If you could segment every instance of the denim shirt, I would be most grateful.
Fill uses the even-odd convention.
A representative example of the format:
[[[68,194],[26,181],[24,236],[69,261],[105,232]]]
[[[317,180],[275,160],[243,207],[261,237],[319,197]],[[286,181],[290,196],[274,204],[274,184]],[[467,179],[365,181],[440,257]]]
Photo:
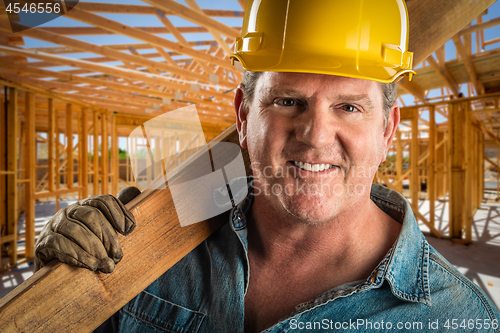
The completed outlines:
[[[500,313],[483,291],[457,270],[428,244],[421,232],[408,202],[400,194],[374,183],[371,192],[371,198],[383,211],[402,224],[401,232],[396,242],[372,273],[366,280],[353,282],[332,288],[314,299],[296,306],[295,310],[264,332],[325,332],[337,330],[347,332],[397,331],[416,332],[500,332],[499,326]],[[105,332],[115,331],[126,332],[201,332],[205,333],[224,332],[244,332],[244,298],[248,284],[249,268],[247,253],[247,242],[246,215],[254,202],[251,192],[244,201],[231,211],[229,221],[127,304],[97,330]]]

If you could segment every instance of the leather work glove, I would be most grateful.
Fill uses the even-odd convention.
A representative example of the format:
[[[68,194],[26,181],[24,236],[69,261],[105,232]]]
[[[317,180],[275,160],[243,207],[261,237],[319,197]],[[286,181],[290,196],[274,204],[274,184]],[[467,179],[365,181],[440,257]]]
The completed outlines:
[[[98,270],[104,273],[111,273],[118,262],[122,259],[123,255],[116,231],[126,236],[133,231],[136,225],[134,217],[124,205],[142,192],[137,187],[127,187],[119,193],[116,199],[111,195],[99,195],[86,198],[60,210],[49,220],[39,236],[35,246],[35,261],[34,268],[35,272],[52,260],[56,259],[70,265],[87,268],[93,271]]]

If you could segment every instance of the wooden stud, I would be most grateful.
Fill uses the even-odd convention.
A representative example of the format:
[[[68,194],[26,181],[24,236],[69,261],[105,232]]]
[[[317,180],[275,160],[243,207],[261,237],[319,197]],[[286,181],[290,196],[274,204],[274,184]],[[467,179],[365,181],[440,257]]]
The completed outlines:
[[[52,98],[49,98],[48,101],[48,134],[47,132],[48,138],[48,173],[47,186],[49,191],[54,191],[55,175],[55,161],[56,157],[55,150],[55,128],[56,124],[55,121],[55,117],[54,102]]]
[[[99,189],[99,116],[97,111],[93,111],[93,195],[97,195],[100,194]]]
[[[14,266],[17,262],[17,235],[18,213],[18,195],[17,176],[18,170],[17,166],[18,140],[18,94],[16,88],[9,88],[9,102],[6,122],[7,144],[7,170],[9,173],[7,176],[7,219],[8,235],[12,235],[14,238],[9,244],[9,264]]]
[[[67,187],[72,189],[73,185],[73,174],[74,170],[73,157],[72,151],[73,151],[73,121],[72,105],[68,103],[66,106],[66,136],[67,140],[66,144],[67,144],[66,150],[67,166]]]
[[[88,109],[83,107],[81,114],[81,136],[78,141],[81,141],[81,153],[80,162],[81,173],[80,186],[83,187],[82,196],[83,198],[87,198],[89,196],[88,193],[88,126],[87,119]]]
[[[24,159],[25,179],[29,180],[29,182],[25,183],[25,257],[29,259],[34,257],[35,235],[35,203],[34,196],[36,183],[37,179],[36,174],[36,151],[37,147],[35,125],[35,106],[34,104],[35,98],[34,94],[26,92],[25,95],[25,140]]]
[[[432,105],[429,109],[429,138],[428,145],[429,155],[427,160],[429,167],[428,174],[427,189],[429,204],[429,223],[435,227],[435,202],[436,198],[435,195],[436,191],[435,176],[435,157],[436,151],[435,147],[436,143],[436,132],[435,113],[435,109]]]
[[[118,187],[119,171],[119,158],[118,145],[119,145],[117,133],[116,117],[116,113],[113,113],[112,117],[111,140],[111,147],[112,151],[111,158],[112,180],[112,189],[111,193],[116,196],[119,191]]]
[[[6,178],[7,174],[2,173],[7,171],[7,136],[6,109],[5,109],[7,98],[8,92],[7,87],[0,86],[1,89],[3,89],[3,94],[0,94],[0,261],[2,257],[3,247],[4,241],[2,239],[7,228],[7,204],[6,200],[7,182]]]
[[[474,148],[472,144],[472,133],[471,122],[470,105],[470,101],[465,103],[464,102],[465,107],[464,116],[465,120],[464,125],[464,155],[465,181],[464,188],[465,186],[464,195],[464,231],[465,241],[469,244],[472,240],[472,218],[473,220],[472,206],[472,152]]]
[[[60,169],[61,153],[59,148],[60,146],[60,135],[59,114],[57,110],[55,113],[55,147],[54,145],[55,153],[55,173],[56,181],[55,179],[56,190],[60,190]],[[59,209],[59,195],[57,195],[56,197],[55,208],[56,213]]]
[[[101,132],[101,174],[102,194],[109,194],[108,186],[109,188],[109,171],[108,173],[109,167],[109,149],[108,126],[108,117],[106,113],[101,113],[101,127],[102,125]]]
[[[419,202],[418,194],[420,186],[419,175],[419,169],[418,165],[419,157],[418,128],[419,114],[418,108],[414,108],[413,113],[411,137],[411,152],[410,156],[411,170],[411,181],[410,186],[411,198],[412,202],[411,203],[414,211],[418,211],[418,200]]]
[[[449,105],[450,115],[449,121],[450,149],[450,186],[449,190],[450,206],[449,212],[450,214],[450,236],[453,238],[462,239],[462,229],[465,223],[465,199],[464,197],[465,185],[464,147],[463,146],[465,118],[463,107],[457,102]]]

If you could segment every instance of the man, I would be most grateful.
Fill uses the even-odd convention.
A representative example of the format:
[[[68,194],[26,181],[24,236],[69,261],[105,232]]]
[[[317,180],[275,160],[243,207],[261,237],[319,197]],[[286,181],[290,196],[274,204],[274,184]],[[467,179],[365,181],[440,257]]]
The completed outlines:
[[[248,150],[252,165],[251,194],[231,212],[228,222],[131,301],[101,327],[100,331],[153,332],[271,332],[344,330],[349,331],[400,331],[459,330],[498,332],[499,312],[483,292],[455,269],[428,244],[419,229],[408,202],[398,193],[371,183],[380,162],[384,161],[400,120],[394,80],[411,71],[411,53],[406,51],[407,24],[405,6],[401,0],[367,1],[282,1],[249,1],[241,38],[236,42],[234,58],[248,70],[236,92],[235,105],[240,145]],[[109,196],[90,198],[59,213],[50,221],[37,243],[37,266],[54,258],[109,273],[122,256],[113,229],[126,233],[133,229],[133,218],[119,201]],[[391,30],[385,31],[375,29],[390,23]],[[332,43],[315,43],[314,38]]]

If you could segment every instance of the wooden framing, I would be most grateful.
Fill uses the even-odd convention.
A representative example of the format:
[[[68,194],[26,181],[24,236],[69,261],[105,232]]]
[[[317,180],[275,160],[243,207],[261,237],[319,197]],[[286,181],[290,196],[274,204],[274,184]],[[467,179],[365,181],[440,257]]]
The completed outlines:
[[[0,20],[0,84],[7,87],[8,110],[3,103],[0,109],[0,128],[3,132],[0,155],[6,157],[0,166],[0,212],[0,226],[9,232],[0,234],[0,243],[9,245],[9,263],[14,266],[24,254],[28,259],[33,256],[35,200],[55,198],[57,211],[60,199],[70,196],[83,198],[91,194],[118,193],[120,185],[134,185],[128,166],[126,179],[121,179],[118,157],[118,139],[128,135],[131,129],[164,112],[195,103],[205,132],[205,139],[209,141],[235,121],[231,102],[242,73],[230,64],[227,58],[239,29],[217,21],[218,17],[242,18],[242,11],[201,9],[194,0],[185,0],[189,7],[172,0],[146,0],[143,6],[115,4],[81,3],[66,17],[86,23],[90,27],[50,27],[29,29],[17,34],[59,45],[55,47],[33,48],[22,47],[23,37],[13,39],[6,20]],[[395,164],[379,171],[377,179],[404,194],[409,179],[409,196],[417,217],[438,237],[453,237],[456,241],[471,242],[471,218],[483,200],[485,163],[495,165],[500,163],[486,158],[483,151],[486,146],[500,145],[498,113],[500,108],[496,94],[500,86],[500,49],[480,51],[497,40],[484,41],[483,30],[500,23],[500,18],[483,21],[484,11],[494,0],[479,0],[471,4],[468,0],[424,1],[407,1],[410,18],[410,51],[415,51],[414,64],[422,63],[412,81],[400,81],[400,94],[412,94],[416,99],[416,106],[401,109],[402,120],[410,126],[400,126],[394,144]],[[112,13],[152,15],[163,23],[164,27],[139,27],[102,17],[99,13]],[[85,34],[126,36],[139,40],[137,44],[96,45],[69,36]],[[448,235],[435,227],[435,200],[449,200],[451,228]],[[37,143],[47,133],[47,176],[43,182],[37,174]],[[17,221],[23,201],[26,208],[26,252],[17,251]],[[155,145],[166,145],[171,152],[176,152],[177,140],[182,147],[190,145],[186,136],[153,138]],[[459,58],[446,61],[443,44],[450,38],[454,40]],[[196,25],[191,27],[176,26],[166,17],[173,15],[188,20]],[[429,217],[419,211],[419,200],[430,199]],[[167,167],[172,168],[188,157],[184,154],[166,161]],[[210,33],[209,39],[194,40],[185,36],[194,33]],[[442,88],[441,97],[429,98],[429,90]],[[151,183],[158,170],[149,170],[144,183]],[[472,52],[471,33],[476,33],[476,53]],[[448,123],[436,124],[436,116],[448,117]],[[158,35],[166,33],[173,34],[177,43]],[[73,69],[54,71],[49,68],[68,65]],[[83,51],[92,53],[96,56],[82,58],[77,55]],[[460,93],[468,90],[470,99],[459,98]],[[66,147],[60,141],[60,133],[65,133]],[[500,198],[500,175],[497,174],[498,183],[497,194]],[[74,164],[78,165],[78,177],[74,177]],[[242,8],[247,0],[237,0]],[[441,20],[446,14],[455,19]],[[120,60],[124,65],[109,65]],[[429,111],[428,120],[421,115]],[[427,190],[421,190],[422,183],[427,185]],[[476,24],[467,26],[476,17]],[[75,148],[73,137],[79,142]]]

